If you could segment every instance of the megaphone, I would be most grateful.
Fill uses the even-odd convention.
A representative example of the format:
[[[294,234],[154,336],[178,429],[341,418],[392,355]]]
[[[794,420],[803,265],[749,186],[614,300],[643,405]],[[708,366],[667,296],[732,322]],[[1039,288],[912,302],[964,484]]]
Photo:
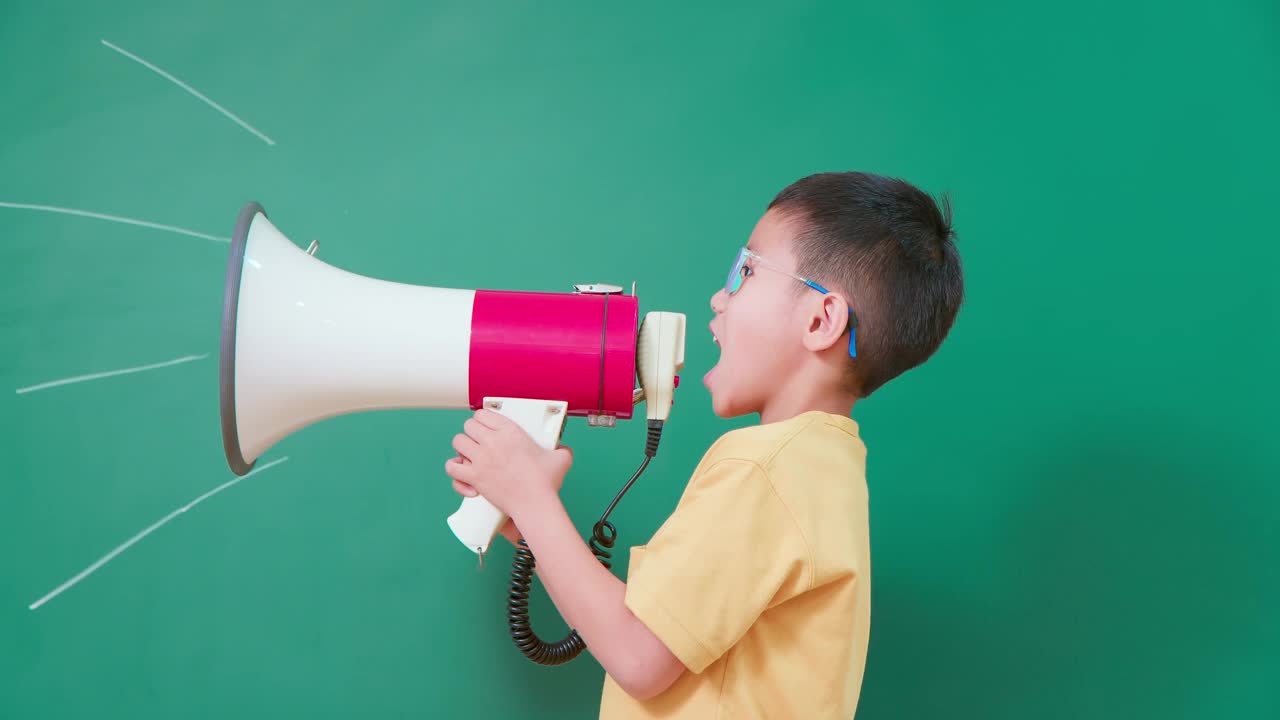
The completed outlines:
[[[241,209],[233,234],[225,281],[220,350],[220,412],[224,449],[229,468],[239,476],[248,473],[261,455],[287,436],[324,419],[354,412],[406,408],[477,409],[485,405],[513,419],[544,448],[556,446],[568,417],[585,417],[589,425],[608,427],[633,417],[633,410],[643,398],[651,428],[667,419],[684,359],[685,316],[677,313],[648,312],[641,322],[638,298],[610,285],[578,285],[573,292],[526,292],[430,287],[369,278],[328,265],[315,256],[316,244],[303,251],[274,226],[261,205],[252,201]],[[465,498],[447,522],[463,546],[483,555],[507,517],[482,497]]]

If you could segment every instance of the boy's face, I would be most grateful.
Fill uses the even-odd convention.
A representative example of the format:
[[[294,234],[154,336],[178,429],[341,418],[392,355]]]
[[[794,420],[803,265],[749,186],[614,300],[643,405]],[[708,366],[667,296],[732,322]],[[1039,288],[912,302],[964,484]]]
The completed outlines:
[[[710,392],[715,413],[726,418],[761,412],[771,397],[804,359],[805,351],[802,341],[804,323],[796,290],[796,280],[784,273],[761,267],[748,257],[739,289],[730,297],[723,287],[711,297],[711,307],[715,315],[709,327],[720,348],[720,360],[703,378]],[[775,212],[768,212],[757,222],[746,247],[774,265],[795,272],[796,262],[792,252],[796,222]]]

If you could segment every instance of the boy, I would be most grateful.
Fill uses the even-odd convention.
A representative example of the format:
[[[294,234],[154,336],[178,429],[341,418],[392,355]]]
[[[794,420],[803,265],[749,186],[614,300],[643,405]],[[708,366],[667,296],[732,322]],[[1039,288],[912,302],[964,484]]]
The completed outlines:
[[[573,458],[569,449],[543,450],[503,416],[480,410],[453,442],[459,456],[445,463],[458,493],[483,495],[513,518],[506,537],[524,537],[537,559],[539,576],[567,624],[576,629],[607,673],[600,711],[601,718],[852,718],[859,697],[869,633],[870,571],[865,449],[851,415],[855,402],[932,356],[951,327],[963,297],[962,273],[946,203],[942,210],[924,193],[906,182],[863,173],[823,173],[801,179],[778,194],[758,222],[723,287],[711,299],[711,335],[720,347],[720,362],[703,378],[719,417],[759,414],[760,425],[727,432],[705,453],[674,512],[646,546],[634,547],[626,583],[599,564],[575,529],[557,495]]]

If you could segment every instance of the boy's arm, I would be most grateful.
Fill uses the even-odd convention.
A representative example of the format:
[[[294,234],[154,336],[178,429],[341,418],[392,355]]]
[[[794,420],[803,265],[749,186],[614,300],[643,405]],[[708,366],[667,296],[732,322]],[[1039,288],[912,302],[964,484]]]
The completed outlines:
[[[543,450],[511,420],[481,409],[453,442],[460,459],[446,461],[446,472],[465,487],[465,494],[480,493],[514,520],[537,558],[537,571],[563,618],[577,630],[598,660],[625,692],[646,698],[669,687],[685,668],[698,674],[729,650],[767,608],[812,588],[815,578],[812,552],[791,510],[783,503],[763,469],[751,460],[724,456],[699,468],[682,497],[680,506],[645,547],[643,563],[631,566],[627,585],[599,564],[570,522],[558,492],[573,459],[569,449]]]
[[[643,700],[657,695],[669,687],[685,669],[683,664],[625,605],[626,585],[599,562],[579,536],[558,496],[551,494],[518,508],[513,518],[535,556],[538,574],[555,605],[567,623],[579,633],[594,656],[618,685],[631,696]]]
[[[453,446],[458,455],[445,463],[446,472],[455,482],[455,488],[465,495],[481,494],[512,519],[535,555],[538,575],[564,619],[577,630],[594,656],[622,689],[641,700],[655,695],[669,687],[682,672],[685,664],[626,607],[626,585],[600,564],[576,532],[559,497],[559,489],[572,462],[572,452],[563,446],[550,451],[537,446],[527,432],[505,417],[483,408],[464,424],[464,432],[454,438]]]

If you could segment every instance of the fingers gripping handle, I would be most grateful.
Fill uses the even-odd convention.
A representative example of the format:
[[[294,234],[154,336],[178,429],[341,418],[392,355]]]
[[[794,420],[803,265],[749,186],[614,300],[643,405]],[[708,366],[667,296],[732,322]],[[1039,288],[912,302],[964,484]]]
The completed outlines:
[[[558,445],[563,429],[567,411],[567,402],[555,401],[503,398],[484,398],[484,407],[508,417],[528,433],[538,445],[546,449],[553,449]],[[487,551],[493,539],[509,517],[482,496],[464,498],[458,510],[447,519],[447,524],[464,546],[481,555]]]

